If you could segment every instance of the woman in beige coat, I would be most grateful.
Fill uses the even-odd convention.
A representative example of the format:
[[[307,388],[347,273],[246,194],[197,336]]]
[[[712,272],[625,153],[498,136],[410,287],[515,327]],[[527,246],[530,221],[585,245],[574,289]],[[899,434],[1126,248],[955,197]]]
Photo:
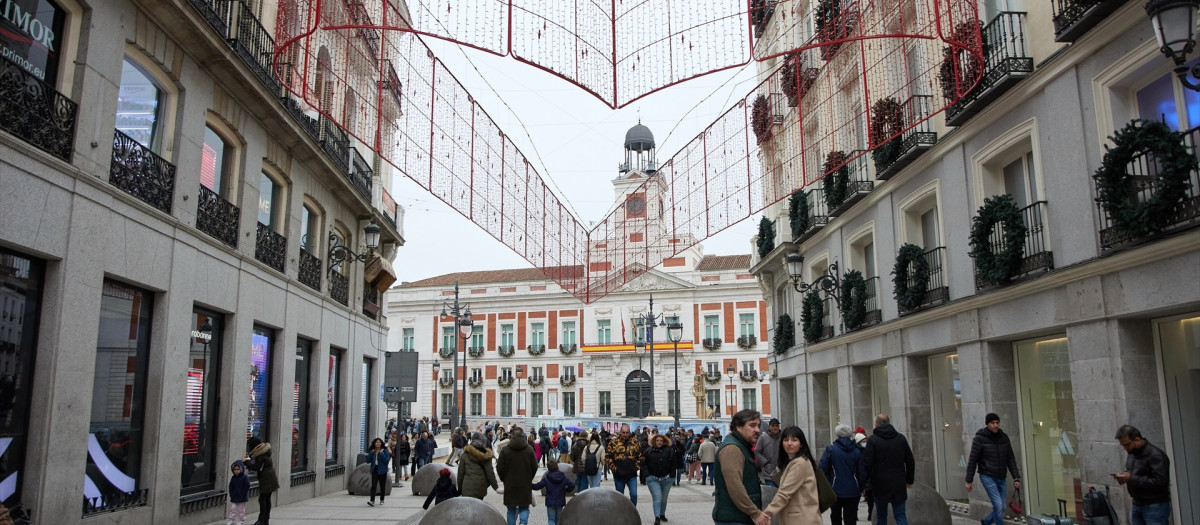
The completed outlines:
[[[816,464],[812,457],[811,449],[803,432],[799,427],[791,426],[783,430],[780,440],[780,449],[779,458],[781,474],[778,482],[779,486],[776,495],[760,517],[756,525],[770,525],[772,517],[778,517],[779,525],[818,525],[822,523],[819,506],[819,498],[815,475]]]

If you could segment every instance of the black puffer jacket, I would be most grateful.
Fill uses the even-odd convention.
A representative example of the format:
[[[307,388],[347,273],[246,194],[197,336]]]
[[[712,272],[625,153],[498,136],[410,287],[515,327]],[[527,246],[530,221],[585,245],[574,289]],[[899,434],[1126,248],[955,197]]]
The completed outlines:
[[[915,474],[915,461],[910,447],[904,435],[896,431],[891,424],[884,424],[875,428],[868,440],[864,455],[864,464],[876,502],[903,503],[907,500],[906,484],[914,484]]]
[[[1010,439],[1002,430],[993,433],[985,427],[977,432],[974,437],[966,469],[966,482],[971,483],[974,479],[977,467],[979,474],[1000,479],[1006,478],[1007,472],[1011,472],[1015,482],[1020,480],[1020,475]]]
[[[644,472],[650,476],[661,477],[673,476],[675,472],[675,454],[672,446],[664,446],[660,447],[649,447],[644,453]]]

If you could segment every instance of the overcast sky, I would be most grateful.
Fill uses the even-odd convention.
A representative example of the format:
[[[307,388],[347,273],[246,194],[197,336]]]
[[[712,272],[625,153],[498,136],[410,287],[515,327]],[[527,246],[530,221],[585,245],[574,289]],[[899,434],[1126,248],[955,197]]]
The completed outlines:
[[[426,43],[527,157],[552,188],[586,225],[601,220],[615,197],[611,181],[618,175],[617,166],[624,158],[623,140],[626,131],[640,120],[654,132],[659,164],[666,161],[755,85],[754,64],[688,81],[640,100],[623,109],[614,110],[573,84],[508,57],[501,57],[426,38]],[[402,175],[395,174],[392,194],[405,211],[403,233],[406,243],[399,251],[394,265],[401,281],[413,281],[451,272],[533,267],[527,261]],[[706,254],[732,255],[750,253],[755,221],[754,216],[701,243]]]

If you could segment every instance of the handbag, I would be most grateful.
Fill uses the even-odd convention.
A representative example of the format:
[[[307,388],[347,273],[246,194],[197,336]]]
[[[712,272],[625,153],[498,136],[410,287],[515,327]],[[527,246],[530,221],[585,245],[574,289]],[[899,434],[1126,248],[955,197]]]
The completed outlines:
[[[822,513],[829,509],[837,502],[838,498],[836,493],[822,470],[818,468],[814,468],[818,493],[819,507],[819,512]]]
[[[1013,493],[1010,497],[1008,504],[1009,509],[1019,516],[1023,515],[1023,501],[1020,497],[1020,489],[1014,489]]]

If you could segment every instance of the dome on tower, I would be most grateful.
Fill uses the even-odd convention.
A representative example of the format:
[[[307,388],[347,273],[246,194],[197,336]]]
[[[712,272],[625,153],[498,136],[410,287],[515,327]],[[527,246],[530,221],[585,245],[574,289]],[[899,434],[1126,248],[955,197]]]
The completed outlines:
[[[649,151],[655,148],[655,144],[653,135],[649,128],[643,125],[640,122],[628,130],[625,139],[625,149],[634,151],[643,152]]]

